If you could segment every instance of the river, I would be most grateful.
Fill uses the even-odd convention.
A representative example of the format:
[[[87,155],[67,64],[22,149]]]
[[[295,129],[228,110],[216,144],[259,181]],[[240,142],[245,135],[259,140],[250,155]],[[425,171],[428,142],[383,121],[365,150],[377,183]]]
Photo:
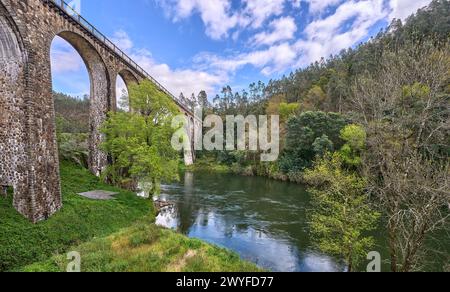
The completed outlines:
[[[194,173],[187,172],[179,183],[162,186],[162,192],[159,199],[175,202],[175,207],[163,210],[157,218],[157,224],[165,227],[174,229],[190,237],[198,238],[211,243],[230,249],[238,253],[241,257],[269,270],[286,272],[295,271],[305,272],[310,271],[344,271],[344,266],[338,260],[313,250],[308,231],[308,224],[306,212],[309,207],[310,198],[304,187],[299,185],[271,180],[259,177],[244,177],[232,175],[202,172]]]

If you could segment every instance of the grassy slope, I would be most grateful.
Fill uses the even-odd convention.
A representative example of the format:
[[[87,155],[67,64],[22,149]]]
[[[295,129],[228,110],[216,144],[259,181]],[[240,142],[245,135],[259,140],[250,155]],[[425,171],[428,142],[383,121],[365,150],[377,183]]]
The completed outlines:
[[[117,231],[146,216],[153,217],[154,212],[151,202],[137,197],[132,193],[100,183],[97,178],[89,174],[87,170],[79,168],[67,163],[62,163],[61,168],[62,193],[64,206],[62,210],[48,220],[35,225],[30,223],[12,208],[12,195],[8,199],[0,198],[0,271],[10,270],[24,265],[45,259],[56,252],[62,252],[70,246],[75,245],[98,236],[104,236]],[[80,197],[76,193],[96,189],[110,190],[120,192],[115,201],[99,201],[91,200]]]
[[[165,271],[172,272],[176,271],[183,272],[214,272],[223,271],[228,272],[251,271],[260,271],[255,265],[242,261],[235,253],[204,243],[199,240],[188,238],[172,231],[160,228],[148,221],[143,221],[108,237],[96,239],[71,249],[81,254],[81,268],[83,272],[156,272]],[[67,261],[65,255],[57,255],[48,260],[25,267],[23,271],[29,272],[42,271],[66,271]]]
[[[82,259],[85,270],[105,271],[122,270],[156,271],[186,269],[194,271],[231,270],[247,271],[258,269],[254,266],[241,261],[235,254],[174,233],[168,230],[163,230],[153,225],[154,211],[151,201],[139,198],[135,194],[103,184],[86,170],[67,163],[62,163],[61,170],[62,191],[64,204],[64,208],[48,220],[35,225],[31,224],[13,209],[11,195],[6,199],[0,197],[0,271],[19,270],[24,266],[35,263],[24,270],[51,271],[64,270],[65,260],[63,256],[56,256],[50,259],[52,255],[63,254],[69,250],[76,250],[82,252]],[[109,190],[119,192],[114,201],[96,201],[79,197],[76,193],[95,189]]]

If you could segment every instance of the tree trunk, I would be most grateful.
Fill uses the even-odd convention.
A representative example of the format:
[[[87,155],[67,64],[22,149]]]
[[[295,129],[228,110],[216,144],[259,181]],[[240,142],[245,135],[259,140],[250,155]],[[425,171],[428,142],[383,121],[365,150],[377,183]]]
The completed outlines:
[[[396,237],[394,228],[391,226],[389,226],[389,249],[391,261],[391,271],[393,272],[397,272],[397,256],[395,244]]]
[[[351,261],[350,260],[347,267],[348,271],[346,272],[351,273],[353,272],[353,266]]]

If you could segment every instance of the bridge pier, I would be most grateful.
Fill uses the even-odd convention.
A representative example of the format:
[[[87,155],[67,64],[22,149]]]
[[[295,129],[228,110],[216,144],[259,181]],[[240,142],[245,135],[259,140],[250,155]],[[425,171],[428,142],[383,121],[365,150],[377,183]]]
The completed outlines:
[[[46,54],[46,45],[41,41],[37,40],[33,47],[28,41],[21,37],[26,30],[25,23],[14,21],[18,16],[12,11],[11,2],[6,5],[0,5],[0,20],[1,26],[0,51],[0,118],[0,154],[1,158],[0,175],[1,184],[13,187],[14,191],[13,204],[17,211],[33,222],[44,220],[56,212],[62,206],[59,179],[59,165],[55,131],[55,121],[51,89],[50,56]]]

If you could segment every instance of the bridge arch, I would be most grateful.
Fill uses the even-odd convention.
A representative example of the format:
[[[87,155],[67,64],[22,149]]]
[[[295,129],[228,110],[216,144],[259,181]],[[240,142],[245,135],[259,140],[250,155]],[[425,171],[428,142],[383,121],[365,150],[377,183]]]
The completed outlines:
[[[117,101],[116,103],[118,109],[129,111],[130,109],[130,103],[129,98],[130,86],[134,84],[139,84],[139,80],[132,72],[127,69],[123,69],[118,72],[116,79],[116,83],[115,90],[116,88],[115,96]],[[125,90],[127,94],[124,94],[123,90]],[[120,86],[119,83],[123,83]]]
[[[53,38],[52,43],[57,35],[71,45],[78,53],[83,60],[88,72],[90,83],[89,136],[89,167],[91,172],[99,176],[107,165],[107,155],[100,150],[100,145],[103,138],[100,129],[102,124],[105,120],[108,111],[113,108],[112,101],[110,100],[111,92],[111,83],[106,65],[100,54],[94,46],[83,36],[75,32],[67,30],[59,31]]]
[[[123,79],[127,87],[129,88],[130,85],[134,84],[138,84],[139,82],[138,78],[130,71],[128,69],[124,69],[120,71],[119,71],[118,75]]]

